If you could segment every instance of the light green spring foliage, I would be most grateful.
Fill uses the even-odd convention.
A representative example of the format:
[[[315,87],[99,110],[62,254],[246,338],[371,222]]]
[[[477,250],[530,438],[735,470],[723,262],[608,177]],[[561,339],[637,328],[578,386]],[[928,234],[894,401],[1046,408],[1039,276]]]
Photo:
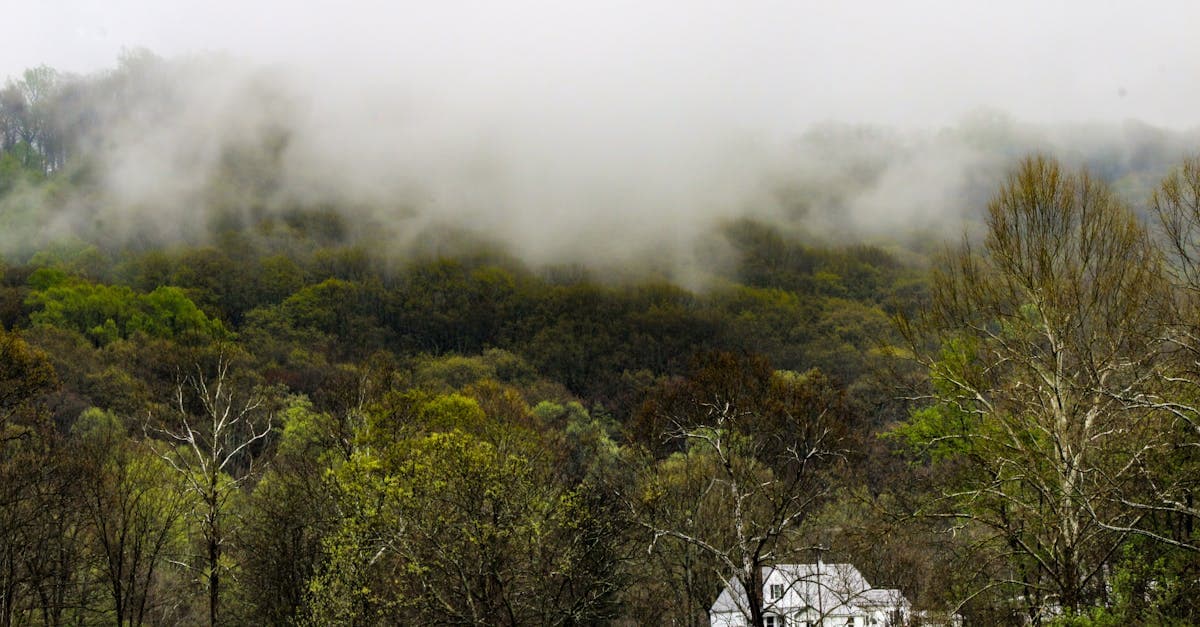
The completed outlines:
[[[591,519],[579,495],[550,481],[547,461],[535,435],[487,416],[474,399],[457,393],[438,395],[408,393],[401,403],[388,406],[396,413],[388,418],[375,417],[358,435],[358,448],[347,462],[330,470],[343,520],[325,542],[329,562],[309,585],[307,624],[391,624],[415,620],[462,624],[511,623],[547,624],[556,610],[544,599],[562,578],[578,576],[580,555],[570,544],[555,545],[575,533]],[[572,424],[589,423],[588,414],[578,406]],[[506,436],[505,430],[520,430],[522,438]],[[387,421],[407,421],[401,429]],[[542,413],[553,409],[540,404]]]
[[[178,339],[191,336],[215,340],[229,335],[220,321],[208,317],[177,287],[161,286],[149,293],[136,292],[127,286],[98,284],[67,276],[63,271],[52,268],[43,268],[34,272],[29,282],[34,289],[27,299],[27,304],[39,308],[30,315],[31,323],[77,331],[99,346],[140,334],[155,338]]]
[[[1068,613],[1049,622],[1052,627],[1122,627],[1128,625],[1153,625],[1167,627],[1183,627],[1195,623],[1176,614],[1177,608],[1191,601],[1195,594],[1195,579],[1188,574],[1190,561],[1186,555],[1166,551],[1144,538],[1135,538],[1123,547],[1109,575],[1108,584],[1112,596],[1107,606],[1088,608],[1074,614]]]
[[[920,460],[928,459],[934,462],[946,461],[968,452],[971,446],[970,439],[976,434],[981,425],[979,416],[970,412],[968,407],[948,401],[914,409],[909,420],[899,424],[883,433],[882,437],[899,442]],[[975,353],[978,349],[977,341],[969,337],[950,339],[942,346],[939,367],[931,371],[931,381],[935,394],[944,399],[954,399],[954,391],[946,380],[946,373],[969,372],[973,367]]]
[[[323,466],[333,466],[345,457],[353,439],[352,425],[328,413],[317,411],[309,399],[302,396],[291,397],[280,415],[282,428],[275,456],[285,460],[300,460],[311,459]]]

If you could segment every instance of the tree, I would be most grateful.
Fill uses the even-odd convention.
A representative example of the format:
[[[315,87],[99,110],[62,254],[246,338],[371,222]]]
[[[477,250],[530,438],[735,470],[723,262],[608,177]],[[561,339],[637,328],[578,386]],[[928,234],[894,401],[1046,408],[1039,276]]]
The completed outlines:
[[[34,273],[30,280],[36,288],[27,299],[27,303],[41,308],[31,314],[31,321],[37,324],[75,330],[89,337],[98,347],[140,333],[157,338],[214,340],[225,336],[225,328],[219,321],[208,318],[179,288],[161,286],[146,294],[137,293],[127,287],[96,284],[67,277],[61,270],[45,268]]]
[[[1164,333],[1166,359],[1160,381],[1165,385],[1156,393],[1142,395],[1130,400],[1168,413],[1173,421],[1170,430],[1177,443],[1157,466],[1146,466],[1149,489],[1142,499],[1128,500],[1127,504],[1150,514],[1170,515],[1179,524],[1168,524],[1156,529],[1144,527],[1133,530],[1173,546],[1200,552],[1200,544],[1193,535],[1200,516],[1196,496],[1200,489],[1200,458],[1196,455],[1200,442],[1200,321],[1200,219],[1200,157],[1192,157],[1165,178],[1152,196],[1152,205],[1159,224],[1166,251],[1173,290],[1170,314]]]
[[[675,550],[686,560],[707,565],[707,574],[687,565],[681,572],[733,583],[749,591],[740,609],[751,625],[763,626],[762,568],[785,561],[801,550],[796,533],[830,489],[832,478],[826,471],[845,456],[846,411],[842,394],[819,370],[805,373],[773,372],[764,360],[717,353],[701,358],[692,377],[651,409],[668,424],[664,435],[683,448],[650,468],[634,504],[637,518],[649,536],[649,551]]]
[[[895,432],[931,461],[953,470],[951,483],[921,513],[942,517],[980,535],[979,564],[997,559],[1009,565],[1002,582],[1016,587],[1031,621],[1039,621],[1051,605],[1075,610],[1105,598],[1105,568],[1142,514],[1119,505],[1122,495],[1136,487],[1137,470],[1159,443],[1152,413],[1119,400],[1134,395],[1150,381],[1157,354],[1154,341],[1163,280],[1156,251],[1136,217],[1102,183],[1084,172],[1068,173],[1052,160],[1036,156],[1023,161],[988,206],[984,247],[978,254],[969,244],[946,255],[932,275],[930,309],[915,321],[900,320],[916,359],[928,369],[932,385],[927,405]]]
[[[310,621],[314,624],[395,624],[560,625],[589,624],[612,617],[617,578],[612,525],[597,516],[586,492],[556,484],[537,434],[516,426],[499,423],[471,399],[457,394],[437,396],[409,393],[394,398],[357,433],[358,448],[347,462],[334,467],[340,527],[327,538],[328,565],[310,584]]]
[[[58,387],[57,376],[46,354],[30,347],[16,334],[0,329],[0,625],[10,625],[20,621],[28,580],[23,567],[24,559],[33,544],[29,536],[39,516],[37,493],[40,483],[50,481],[45,472],[44,440],[47,411],[43,397]]]
[[[36,621],[45,624],[60,624],[71,616],[71,612],[84,604],[86,594],[82,524],[79,505],[79,468],[51,418],[49,399],[59,386],[58,377],[46,354],[29,346],[17,334],[0,330],[0,625]]]
[[[111,413],[91,408],[83,414],[73,428],[82,467],[81,488],[84,514],[94,538],[92,542],[99,555],[99,569],[111,600],[118,625],[140,625],[147,621],[149,611],[152,607],[154,582],[178,538],[180,521],[187,503],[177,488],[177,477],[172,476],[166,463],[138,442],[130,440],[120,419]]]
[[[237,538],[239,580],[250,594],[248,600],[253,613],[243,618],[247,623],[277,625],[295,623],[303,610],[310,581],[327,558],[323,541],[336,530],[341,521],[335,506],[336,483],[330,470],[346,460],[351,452],[348,443],[352,436],[346,427],[348,419],[317,411],[305,397],[293,397],[281,413],[280,435],[270,467],[256,483]]]
[[[0,94],[0,151],[14,151],[20,155],[22,165],[43,175],[47,175],[63,169],[70,154],[93,124],[99,103],[90,100],[92,84],[44,65],[24,70],[19,80],[9,79]]]
[[[36,610],[37,622],[46,625],[59,625],[76,620],[78,609],[89,605],[89,588],[84,517],[79,498],[80,467],[69,454],[70,450],[56,433],[41,432],[33,442],[37,443],[39,456],[26,459],[36,480],[27,484],[26,497],[15,509],[24,519],[12,539],[18,547],[25,588],[30,601],[29,608]]]
[[[218,624],[221,606],[222,574],[230,567],[223,559],[236,520],[229,517],[230,501],[253,474],[255,458],[263,441],[271,432],[272,414],[268,396],[263,390],[235,380],[230,371],[232,359],[223,353],[218,356],[211,374],[198,364],[194,373],[182,378],[176,387],[171,416],[152,429],[172,447],[158,449],[159,454],[180,476],[188,493],[197,503],[191,514],[202,538],[203,552],[193,563],[184,565],[198,572],[207,589],[210,626]]]

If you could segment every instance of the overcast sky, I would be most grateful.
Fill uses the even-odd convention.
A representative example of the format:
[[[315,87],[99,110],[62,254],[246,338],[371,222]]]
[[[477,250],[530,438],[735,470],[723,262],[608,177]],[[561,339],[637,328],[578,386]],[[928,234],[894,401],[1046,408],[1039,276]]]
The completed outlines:
[[[1181,129],[1197,127],[1200,108],[1200,3],[1188,1],[1036,1],[970,2],[961,0],[812,2],[667,0],[555,1],[171,0],[24,0],[7,4],[0,32],[0,74],[11,75],[39,63],[81,73],[112,66],[122,48],[145,47],[163,56],[222,51],[264,62],[282,62],[321,72],[333,89],[355,89],[374,78],[410,84],[451,100],[553,105],[585,98],[602,106],[649,111],[667,120],[677,111],[721,117],[724,122],[784,131],[827,120],[940,127],[980,108],[1001,109],[1026,122],[1138,120]]]

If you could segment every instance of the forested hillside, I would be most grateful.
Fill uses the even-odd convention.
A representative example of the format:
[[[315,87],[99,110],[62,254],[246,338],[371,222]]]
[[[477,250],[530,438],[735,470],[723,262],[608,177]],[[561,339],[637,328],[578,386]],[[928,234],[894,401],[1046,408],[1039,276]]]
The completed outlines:
[[[828,127],[799,140],[804,149],[831,154],[829,172],[770,177],[768,209],[716,215],[689,230],[686,245],[659,231],[663,244],[605,253],[622,234],[595,233],[578,257],[533,254],[522,240],[465,222],[438,223],[404,199],[385,206],[365,197],[299,196],[284,159],[292,130],[267,123],[204,148],[206,169],[180,191],[131,194],[112,128],[172,111],[141,91],[175,66],[133,54],[111,73],[79,78],[41,67],[9,81],[0,99],[0,624],[303,624],[708,625],[707,610],[728,578],[752,584],[760,566],[820,559],[854,563],[874,585],[898,588],[933,620],[956,613],[976,624],[1188,624],[1200,619],[1196,446],[1200,446],[1196,362],[1200,162],[1183,159],[1191,138],[1132,125],[1086,152],[1036,144],[999,122],[955,131],[981,155],[951,198],[929,198],[959,206],[884,232],[859,228],[894,176],[938,142],[913,144],[876,130]]]

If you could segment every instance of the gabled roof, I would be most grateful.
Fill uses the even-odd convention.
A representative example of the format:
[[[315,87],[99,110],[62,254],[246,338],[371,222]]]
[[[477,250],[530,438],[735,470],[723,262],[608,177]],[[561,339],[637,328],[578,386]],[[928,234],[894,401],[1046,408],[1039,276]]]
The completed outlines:
[[[810,607],[827,616],[857,613],[861,610],[905,607],[909,604],[898,589],[874,589],[860,572],[850,563],[835,564],[819,563],[815,564],[783,564],[763,568],[763,585],[782,584],[786,588],[781,599],[764,599],[766,611],[791,612]],[[746,594],[740,582],[731,578],[710,609],[714,613],[741,613],[746,604]]]
[[[715,613],[724,612],[737,612],[741,611],[740,606],[734,601],[736,593],[738,601],[743,601],[747,598],[743,587],[739,580],[732,578],[727,583],[712,606],[710,611]]]
[[[870,607],[892,607],[907,606],[908,602],[899,589],[869,589],[863,593],[862,597],[858,601],[858,605]]]

